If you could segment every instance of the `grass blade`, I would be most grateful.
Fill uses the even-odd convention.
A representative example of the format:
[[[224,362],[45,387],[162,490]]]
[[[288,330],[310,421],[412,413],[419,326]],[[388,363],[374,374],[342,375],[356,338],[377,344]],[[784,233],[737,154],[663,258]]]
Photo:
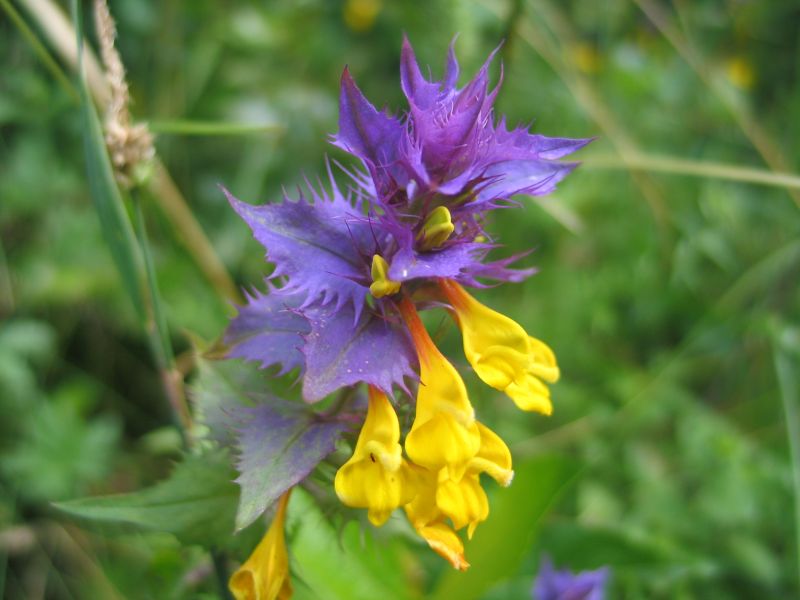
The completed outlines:
[[[145,275],[143,260],[118,187],[115,181],[100,122],[91,99],[82,67],[82,22],[77,0],[73,0],[73,14],[79,47],[78,62],[80,106],[82,121],[82,130],[87,167],[88,179],[92,199],[99,217],[103,234],[122,278],[123,284],[138,314],[143,319],[145,315],[143,291]]]
[[[800,355],[800,332],[788,328],[784,331],[776,332],[774,355],[775,366],[786,423],[786,427],[791,461],[794,498],[796,547],[798,584],[800,587],[800,407],[800,381],[796,378],[800,364],[797,359]]]

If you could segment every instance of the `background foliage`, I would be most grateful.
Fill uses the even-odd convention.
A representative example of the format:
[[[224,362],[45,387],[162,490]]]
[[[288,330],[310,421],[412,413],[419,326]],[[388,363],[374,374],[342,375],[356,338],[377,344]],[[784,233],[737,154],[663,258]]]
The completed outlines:
[[[792,459],[798,422],[800,189],[741,183],[747,168],[797,172],[800,117],[798,6],[793,2],[658,2],[654,0],[400,3],[376,0],[314,0],[224,4],[203,0],[189,3],[116,1],[112,5],[137,117],[152,122],[161,159],[238,286],[256,286],[266,272],[262,250],[224,200],[219,182],[247,201],[269,201],[322,170],[324,156],[344,158],[325,138],[336,130],[338,78],[346,63],[373,102],[402,108],[397,69],[402,32],[408,33],[420,59],[439,74],[451,35],[456,33],[464,73],[472,73],[501,39],[505,80],[497,106],[513,122],[531,122],[541,134],[599,138],[580,158],[586,162],[554,195],[497,215],[492,228],[514,251],[536,246],[532,261],[542,272],[524,284],[481,291],[478,296],[552,345],[563,369],[552,418],[521,414],[466,376],[480,413],[511,443],[519,476],[510,490],[492,490],[492,515],[466,549],[474,566],[465,576],[449,572],[394,521],[376,533],[342,520],[332,508],[298,493],[288,527],[299,597],[527,598],[542,552],[574,570],[611,565],[614,598],[788,598],[798,593],[798,467]],[[48,71],[11,16],[15,7],[47,49],[53,47],[24,2],[1,1],[0,44],[0,361],[0,591],[7,598],[173,598],[217,596],[212,562],[200,546],[181,546],[172,535],[139,528],[77,525],[51,503],[93,494],[134,491],[161,481],[182,455],[147,342],[104,240],[88,188],[75,90]],[[211,347],[232,311],[186,244],[188,222],[169,218],[159,189],[140,198],[177,364],[203,393],[214,379],[198,379],[190,347]],[[258,534],[250,529],[223,543],[232,561],[242,559]],[[232,497],[225,465],[212,455],[213,484]],[[459,356],[456,332],[442,323],[438,334],[450,356]],[[195,481],[203,466],[190,461],[179,476]]]

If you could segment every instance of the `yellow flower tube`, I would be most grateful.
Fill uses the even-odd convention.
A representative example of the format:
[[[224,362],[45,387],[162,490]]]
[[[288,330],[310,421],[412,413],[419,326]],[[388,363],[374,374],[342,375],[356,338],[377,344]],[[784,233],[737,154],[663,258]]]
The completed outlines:
[[[475,456],[480,446],[480,434],[474,418],[474,410],[469,401],[464,383],[457,371],[438,350],[425,329],[411,301],[404,297],[399,304],[401,313],[408,327],[420,361],[420,383],[417,396],[415,419],[405,442],[406,451],[413,462],[432,471],[437,471],[446,466],[459,478],[470,459]]]
[[[377,526],[383,525],[394,509],[411,501],[415,493],[399,441],[400,431],[398,418],[388,398],[376,388],[370,387],[367,415],[351,458],[337,471],[334,482],[335,491],[344,504],[357,508],[367,508],[370,521]]]
[[[284,525],[290,489],[279,499],[276,513],[268,530],[256,548],[247,560],[229,579],[229,588],[236,600],[289,600],[293,592],[289,576],[288,557],[284,534]]]
[[[440,279],[439,287],[455,312],[456,319],[462,332],[465,355],[480,378],[489,385],[506,393],[522,410],[539,412],[549,415],[552,411],[549,388],[542,381],[553,383],[559,379],[560,374],[553,351],[541,341],[528,335],[518,323],[480,303],[453,280]]]

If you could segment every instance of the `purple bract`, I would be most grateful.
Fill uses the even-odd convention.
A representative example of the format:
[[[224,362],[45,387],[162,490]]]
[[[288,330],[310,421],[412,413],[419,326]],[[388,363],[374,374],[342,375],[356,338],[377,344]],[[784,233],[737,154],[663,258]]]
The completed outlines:
[[[391,296],[370,297],[372,259],[377,254],[388,264],[387,279],[414,290],[442,277],[473,287],[484,285],[481,280],[519,281],[532,274],[534,269],[511,269],[510,265],[524,254],[490,262],[486,257],[496,245],[481,226],[487,211],[516,204],[510,199],[517,194],[540,195],[549,193],[577,164],[557,160],[589,143],[586,139],[551,138],[529,133],[526,128],[508,129],[504,119],[495,120],[493,105],[499,86],[490,90],[488,71],[494,52],[470,82],[458,88],[459,66],[451,43],[443,81],[428,81],[421,72],[408,40],[404,40],[400,63],[401,85],[410,106],[399,118],[377,110],[362,94],[346,68],[341,81],[339,130],[332,143],[361,160],[364,170],[344,171],[349,178],[348,190],[343,194],[328,169],[328,187],[307,185],[308,191],[296,200],[285,197],[279,202],[257,206],[245,204],[226,192],[234,209],[245,220],[275,266],[268,295],[254,294],[231,323],[225,338],[234,356],[257,361],[264,367],[278,365],[281,373],[298,367],[302,373],[304,398],[314,402],[341,387],[366,382],[391,395],[394,386],[404,387],[415,376],[416,356]],[[449,231],[433,244],[424,239],[429,217],[447,215]]]

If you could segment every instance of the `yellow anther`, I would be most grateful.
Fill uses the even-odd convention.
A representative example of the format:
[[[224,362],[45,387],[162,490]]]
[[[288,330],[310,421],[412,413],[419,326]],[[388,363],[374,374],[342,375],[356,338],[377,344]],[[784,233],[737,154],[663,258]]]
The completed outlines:
[[[450,210],[443,206],[439,206],[432,211],[424,221],[422,229],[418,235],[421,250],[426,251],[441,246],[450,236],[453,232],[455,228],[452,222]]]
[[[401,283],[392,280],[388,278],[388,274],[389,266],[385,259],[377,254],[373,256],[371,268],[371,274],[373,281],[369,288],[372,295],[376,298],[380,298],[397,293],[400,289]]]

